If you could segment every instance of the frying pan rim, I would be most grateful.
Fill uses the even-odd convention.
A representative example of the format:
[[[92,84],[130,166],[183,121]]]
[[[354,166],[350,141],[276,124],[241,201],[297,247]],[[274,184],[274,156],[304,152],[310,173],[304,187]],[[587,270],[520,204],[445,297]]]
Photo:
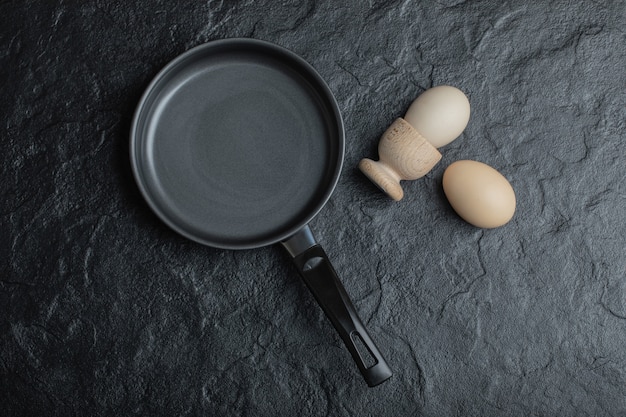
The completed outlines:
[[[293,51],[271,42],[252,38],[243,38],[238,37],[210,41],[194,47],[179,55],[169,62],[154,76],[149,84],[145,89],[138,103],[132,118],[130,133],[130,155],[132,172],[139,189],[143,197],[157,217],[173,230],[186,238],[201,244],[215,248],[241,250],[258,248],[274,244],[284,240],[295,234],[309,223],[319,212],[330,198],[337,184],[342,171],[345,151],[345,127],[338,104],[332,92],[324,80],[314,68],[314,67]],[[328,102],[329,106],[324,106],[332,117],[337,129],[330,130],[337,135],[337,143],[333,150],[337,151],[337,159],[333,161],[334,171],[321,197],[307,206],[308,213],[301,217],[300,221],[282,231],[273,229],[262,238],[252,239],[233,238],[228,242],[205,239],[190,232],[166,215],[159,204],[153,199],[143,178],[150,178],[150,174],[141,169],[139,152],[140,144],[145,141],[146,135],[140,135],[140,123],[144,112],[149,110],[154,104],[149,103],[151,96],[157,92],[160,84],[170,73],[178,69],[189,58],[206,50],[230,47],[249,47],[265,53],[273,52],[286,57],[304,71],[308,77],[312,77],[315,82],[312,88]]]

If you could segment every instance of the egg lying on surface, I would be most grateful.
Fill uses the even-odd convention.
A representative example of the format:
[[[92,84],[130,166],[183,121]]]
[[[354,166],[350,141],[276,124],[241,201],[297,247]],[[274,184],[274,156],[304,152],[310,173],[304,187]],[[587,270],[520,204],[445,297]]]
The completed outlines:
[[[452,163],[445,171],[443,177],[443,187],[446,197],[457,214],[470,224],[483,228],[494,228],[504,225],[512,218],[515,211],[516,201],[514,190],[505,177],[492,167],[480,162],[469,160],[463,160]]]

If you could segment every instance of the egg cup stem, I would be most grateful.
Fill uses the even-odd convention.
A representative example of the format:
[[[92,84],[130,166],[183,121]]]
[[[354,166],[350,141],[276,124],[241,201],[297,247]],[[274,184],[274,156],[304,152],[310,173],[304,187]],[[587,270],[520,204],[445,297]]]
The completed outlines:
[[[393,169],[382,162],[376,161],[367,158],[363,158],[359,164],[359,169],[381,190],[394,200],[399,202],[403,197],[403,190],[399,182],[400,179]]]
[[[384,192],[395,201],[401,200],[404,194],[399,180],[414,180],[423,176],[431,170],[442,157],[438,150],[431,144],[403,118],[397,118],[382,135],[378,149],[380,161],[375,161],[365,158],[359,164],[359,169]]]

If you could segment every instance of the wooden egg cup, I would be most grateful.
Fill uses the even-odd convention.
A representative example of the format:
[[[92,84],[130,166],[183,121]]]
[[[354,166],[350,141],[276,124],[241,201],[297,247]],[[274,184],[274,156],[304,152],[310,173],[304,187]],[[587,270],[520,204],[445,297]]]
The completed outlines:
[[[382,135],[378,148],[379,162],[366,158],[362,159],[359,164],[359,169],[384,192],[395,201],[401,200],[404,195],[400,180],[414,180],[420,178],[430,171],[442,158],[440,152],[432,145],[412,126],[402,118],[397,118]]]

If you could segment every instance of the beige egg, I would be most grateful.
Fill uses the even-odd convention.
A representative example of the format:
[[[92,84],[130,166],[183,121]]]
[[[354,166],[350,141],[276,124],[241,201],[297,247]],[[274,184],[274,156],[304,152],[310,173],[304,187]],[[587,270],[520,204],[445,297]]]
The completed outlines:
[[[514,190],[505,177],[492,167],[480,162],[469,160],[462,160],[452,163],[445,171],[443,177],[443,187],[445,194],[451,205],[458,215],[472,225],[483,228],[495,228],[505,224],[514,216],[516,201]]]

